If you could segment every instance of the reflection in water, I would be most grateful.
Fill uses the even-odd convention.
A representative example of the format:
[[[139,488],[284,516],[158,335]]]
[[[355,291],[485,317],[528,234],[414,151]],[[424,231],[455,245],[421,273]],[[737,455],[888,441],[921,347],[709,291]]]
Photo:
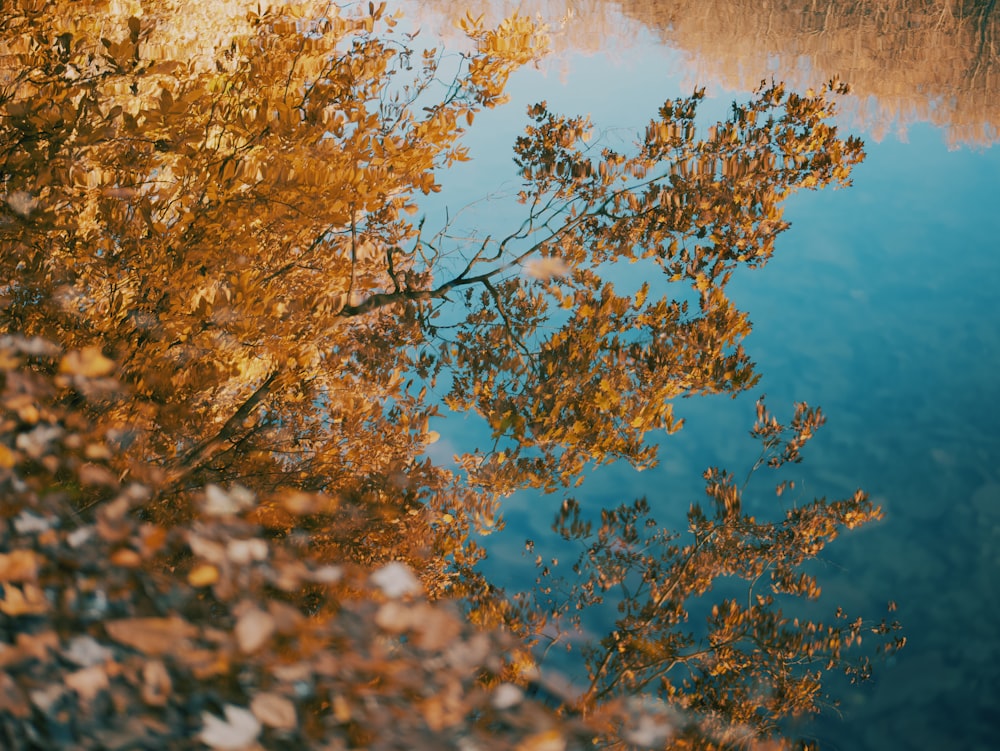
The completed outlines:
[[[1000,18],[994,11],[995,1],[957,3],[950,0],[937,0],[846,3],[830,0],[802,4],[783,0],[767,3],[718,0],[660,3],[647,0],[622,0],[622,13],[655,30],[667,44],[689,52],[694,78],[718,81],[730,87],[745,88],[772,74],[792,85],[807,86],[835,76],[849,82],[856,92],[856,116],[876,134],[917,121],[929,121],[946,129],[951,142],[989,143],[996,139],[1000,118],[1000,78],[996,77]]]
[[[817,734],[827,749],[886,749],[995,748],[998,728],[994,709],[1000,678],[1000,646],[997,642],[1000,509],[1000,450],[996,430],[998,336],[994,291],[1000,283],[1000,269],[993,250],[1000,225],[988,197],[996,194],[997,154],[943,153],[937,132],[915,125],[910,148],[893,141],[869,147],[869,160],[837,212],[818,211],[796,224],[797,241],[810,258],[797,266],[771,267],[749,306],[756,324],[752,352],[760,360],[768,393],[789,393],[821,402],[836,422],[819,468],[805,467],[815,485],[862,483],[887,504],[889,520],[883,528],[844,539],[827,572],[844,571],[824,593],[858,611],[879,591],[898,597],[911,643],[865,692],[844,687],[843,717],[832,711],[804,732]],[[844,107],[878,135],[928,119],[942,128],[949,144],[988,144],[997,138],[996,15],[992,3],[907,3],[905,8],[875,10],[870,4],[815,2],[808,13],[772,2],[769,10],[738,10],[733,4],[621,3],[627,18],[615,18],[605,3],[572,16],[565,1],[521,5],[563,30],[554,39],[556,50],[598,50],[593,30],[603,28],[610,57],[617,60],[645,22],[670,46],[688,53],[687,81],[752,86],[769,74],[807,86],[839,73],[859,95]],[[609,497],[621,487],[671,487],[707,456],[720,456],[740,426],[718,409],[688,404],[689,427],[671,441],[667,462],[675,471],[634,479],[623,473],[592,478]],[[540,535],[530,521],[538,501],[519,499],[507,530]],[[599,89],[579,74],[575,84],[596,100]],[[791,323],[786,318],[795,300],[804,302]],[[530,96],[556,98],[540,85]],[[712,426],[696,436],[698,418]],[[503,567],[515,564],[517,553],[503,559]],[[649,64],[637,55],[631,70]]]
[[[689,80],[700,85],[717,83],[732,89],[749,90],[772,76],[794,87],[806,88],[833,77],[849,82],[856,95],[844,108],[878,138],[894,128],[902,131],[915,122],[928,121],[945,129],[950,143],[990,144],[997,139],[1000,122],[1000,79],[997,75],[1000,20],[993,0],[961,3],[945,0],[842,3],[837,0],[818,0],[805,5],[784,0],[763,3],[746,0],[683,0],[666,3],[655,0],[634,0],[571,2],[567,0],[532,0],[522,3],[470,3],[457,0],[437,0],[426,4],[442,15],[464,14],[470,6],[493,21],[516,9],[528,15],[538,14],[552,26],[556,53],[608,51],[627,56],[630,43],[645,28],[685,55]]]

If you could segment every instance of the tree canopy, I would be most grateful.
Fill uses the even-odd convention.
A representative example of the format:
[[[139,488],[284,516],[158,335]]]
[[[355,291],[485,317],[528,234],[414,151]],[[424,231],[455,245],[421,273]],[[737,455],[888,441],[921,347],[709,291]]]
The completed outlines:
[[[545,52],[545,29],[517,15],[493,29],[468,16],[461,24],[475,47],[444,82],[443,52],[417,49],[383,4],[353,11],[314,1],[251,10],[236,2],[188,14],[166,1],[143,5],[95,0],[51,6],[20,0],[0,20],[0,365],[2,372],[0,599],[0,729],[14,747],[89,743],[112,747],[438,747],[471,737],[479,747],[562,748],[597,737],[613,744],[725,747],[737,732],[769,739],[783,717],[816,708],[820,668],[835,665],[867,626],[855,621],[825,625],[784,618],[775,596],[819,594],[800,566],[840,531],[880,516],[866,496],[788,509],[781,521],[759,522],[740,511],[739,490],[721,469],[706,474],[713,510],[692,506],[688,546],[666,531],[638,535],[646,501],[609,510],[595,539],[567,499],[555,526],[585,546],[571,595],[559,602],[510,599],[474,568],[482,553],[472,534],[499,525],[503,497],[518,488],[569,489],[594,465],[622,459],[642,468],[657,461],[650,437],[680,428],[670,405],[679,396],[746,391],[757,379],[742,342],[751,325],[725,294],[736,268],[764,266],[785,223],[781,202],[797,189],[847,183],[864,150],[829,122],[838,81],[801,95],[767,83],[712,129],[696,121],[701,92],[664,104],[627,155],[592,144],[590,122],[536,105],[514,150],[524,221],[505,235],[464,244],[420,219],[420,196],[437,191],[449,164],[469,157],[459,140],[480,110],[502,104],[508,75]],[[619,629],[590,648],[591,688],[552,707],[523,693],[538,674],[531,646],[553,615],[593,605],[628,582]],[[458,469],[431,461],[429,420],[447,410],[479,412],[493,430],[494,446],[457,456]],[[756,431],[774,465],[795,460],[821,416],[802,405],[787,431],[762,408]],[[752,602],[721,602],[700,637],[684,633],[686,602],[730,574],[751,580]],[[620,263],[643,263],[650,279],[637,290],[617,289],[610,276]],[[635,693],[657,696],[678,713],[653,723]],[[771,593],[752,589],[767,574]]]

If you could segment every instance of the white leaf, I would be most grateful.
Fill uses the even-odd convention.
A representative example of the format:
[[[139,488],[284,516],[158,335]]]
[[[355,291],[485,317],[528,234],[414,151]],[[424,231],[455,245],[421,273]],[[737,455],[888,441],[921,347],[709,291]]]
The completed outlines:
[[[646,748],[662,747],[664,743],[672,737],[675,729],[665,719],[647,715],[643,715],[629,727],[625,731],[623,736],[630,744]]]
[[[56,525],[55,517],[44,518],[24,510],[21,514],[14,519],[14,523],[15,529],[19,534],[24,535],[44,532]]]
[[[238,500],[217,485],[213,484],[209,484],[204,488],[205,500],[202,509],[204,513],[210,516],[225,516],[234,515],[240,512],[241,508]]]
[[[79,527],[68,534],[66,539],[70,547],[77,548],[84,544],[93,534],[95,530],[93,526],[86,526],[82,527]]]
[[[50,444],[63,435],[63,429],[57,426],[51,426],[39,425],[29,432],[19,434],[15,441],[16,447],[24,451],[32,458],[37,459],[42,457],[50,448]]]
[[[371,580],[385,595],[391,598],[397,598],[409,594],[415,594],[421,592],[421,585],[409,567],[402,562],[394,561],[386,564],[372,574]]]
[[[343,572],[340,567],[332,565],[324,565],[310,571],[307,577],[311,582],[322,584],[333,584],[341,580]]]
[[[190,531],[187,535],[187,541],[193,555],[214,564],[222,564],[226,557],[226,550],[221,543],[204,538]]]
[[[225,721],[207,712],[202,713],[204,726],[198,737],[204,743],[211,748],[232,751],[237,751],[245,748],[257,739],[261,729],[261,725],[252,712],[246,709],[228,704],[224,707]]]
[[[90,667],[113,659],[115,653],[110,649],[102,645],[89,635],[80,635],[73,638],[70,642],[68,648],[63,651],[63,657],[81,667]]]
[[[524,697],[523,691],[515,685],[510,683],[503,683],[496,687],[493,694],[491,702],[495,708],[501,710],[508,709],[520,703]]]
[[[273,617],[268,613],[256,608],[252,608],[243,613],[239,618],[235,628],[235,634],[241,651],[248,654],[256,651],[266,643],[275,631],[275,622]]]
[[[226,552],[229,560],[238,565],[246,565],[254,561],[260,561],[266,559],[268,555],[268,548],[267,544],[264,540],[257,538],[242,540],[230,540],[227,545]]]
[[[6,201],[11,210],[23,217],[28,217],[38,205],[38,201],[31,195],[24,191],[14,191],[6,196]]]

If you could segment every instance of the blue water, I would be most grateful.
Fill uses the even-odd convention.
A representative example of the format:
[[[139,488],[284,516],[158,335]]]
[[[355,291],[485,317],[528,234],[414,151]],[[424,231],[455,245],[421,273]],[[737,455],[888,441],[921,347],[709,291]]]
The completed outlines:
[[[862,486],[885,508],[885,521],[843,536],[825,552],[819,570],[825,603],[841,604],[849,613],[882,617],[887,600],[895,600],[909,645],[887,664],[877,665],[875,682],[857,688],[830,682],[841,707],[797,728],[829,749],[1000,749],[1000,415],[1000,148],[947,150],[942,132],[920,123],[909,127],[908,141],[867,142],[868,157],[848,190],[798,194],[785,204],[793,228],[779,238],[775,258],[764,270],[742,272],[730,287],[733,298],[751,317],[755,329],[745,344],[763,379],[746,397],[682,400],[675,406],[687,427],[662,442],[661,465],[643,474],[618,465],[597,471],[578,495],[586,502],[608,504],[648,494],[660,521],[681,523],[689,502],[701,492],[700,471],[713,464],[743,472],[756,454],[746,431],[753,422],[755,397],[763,391],[777,416],[788,416],[793,400],[822,406],[829,419],[793,472],[801,498],[846,496]],[[687,93],[675,54],[642,37],[626,62],[598,55],[565,57],[564,72],[526,70],[511,79],[511,105],[479,117],[468,138],[474,160],[442,178],[447,188],[428,208],[431,218],[503,187],[513,177],[510,146],[525,123],[524,106],[545,98],[553,111],[590,114],[607,141],[629,141],[663,100]],[[529,587],[535,569],[521,551],[528,536],[545,555],[566,556],[548,529],[561,498],[521,493],[505,507],[506,529],[490,537],[487,569],[513,589]],[[497,199],[482,204],[459,219],[469,231],[497,232],[520,216],[514,203]],[[445,437],[434,449],[440,455],[487,440],[475,418],[452,417],[436,427]],[[709,97],[703,112],[706,121],[724,115],[732,99],[746,93],[722,91],[706,81]]]

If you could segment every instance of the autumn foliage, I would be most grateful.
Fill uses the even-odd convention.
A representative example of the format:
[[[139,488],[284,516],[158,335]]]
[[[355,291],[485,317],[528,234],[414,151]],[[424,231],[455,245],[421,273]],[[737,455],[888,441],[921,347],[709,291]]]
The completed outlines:
[[[461,23],[475,46],[443,84],[441,51],[417,51],[383,4],[349,13],[327,3],[247,8],[232,2],[185,15],[173,3],[45,3],[21,0],[0,18],[0,493],[0,741],[13,748],[430,748],[453,747],[544,749],[613,745],[719,748],[778,735],[783,717],[816,710],[822,671],[838,665],[866,628],[888,637],[892,624],[790,622],[779,606],[790,596],[814,597],[818,586],[800,567],[840,531],[879,517],[866,495],[790,508],[779,521],[757,521],[740,510],[741,489],[719,469],[705,475],[712,508],[691,507],[688,543],[654,524],[647,500],[605,510],[596,534],[567,499],[555,527],[583,550],[565,599],[515,599],[490,584],[474,566],[483,554],[472,534],[500,526],[503,496],[523,486],[563,492],[595,465],[621,459],[645,467],[657,460],[650,436],[679,429],[670,405],[677,396],[745,391],[757,380],[742,343],[750,322],[726,297],[725,286],[738,266],[764,266],[785,226],[780,203],[796,189],[846,183],[863,150],[827,122],[838,83],[802,96],[772,83],[707,132],[695,120],[701,94],[665,103],[629,155],[589,146],[590,123],[536,106],[514,150],[525,220],[507,235],[468,245],[423,230],[419,196],[438,190],[442,170],[467,156],[459,138],[482,108],[501,105],[508,75],[545,51],[545,30],[516,15],[493,30],[470,17]],[[585,651],[591,685],[578,695],[525,693],[545,684],[532,648],[553,617],[594,607],[624,591],[618,628]],[[429,421],[446,409],[478,412],[493,430],[493,448],[460,454],[457,469],[428,459]],[[756,432],[772,465],[793,461],[822,418],[803,405],[787,430],[761,408]],[[748,580],[748,602],[720,601],[701,630],[687,626],[688,602],[728,575]],[[616,290],[608,271],[621,262],[645,264],[651,281],[634,290]]]

